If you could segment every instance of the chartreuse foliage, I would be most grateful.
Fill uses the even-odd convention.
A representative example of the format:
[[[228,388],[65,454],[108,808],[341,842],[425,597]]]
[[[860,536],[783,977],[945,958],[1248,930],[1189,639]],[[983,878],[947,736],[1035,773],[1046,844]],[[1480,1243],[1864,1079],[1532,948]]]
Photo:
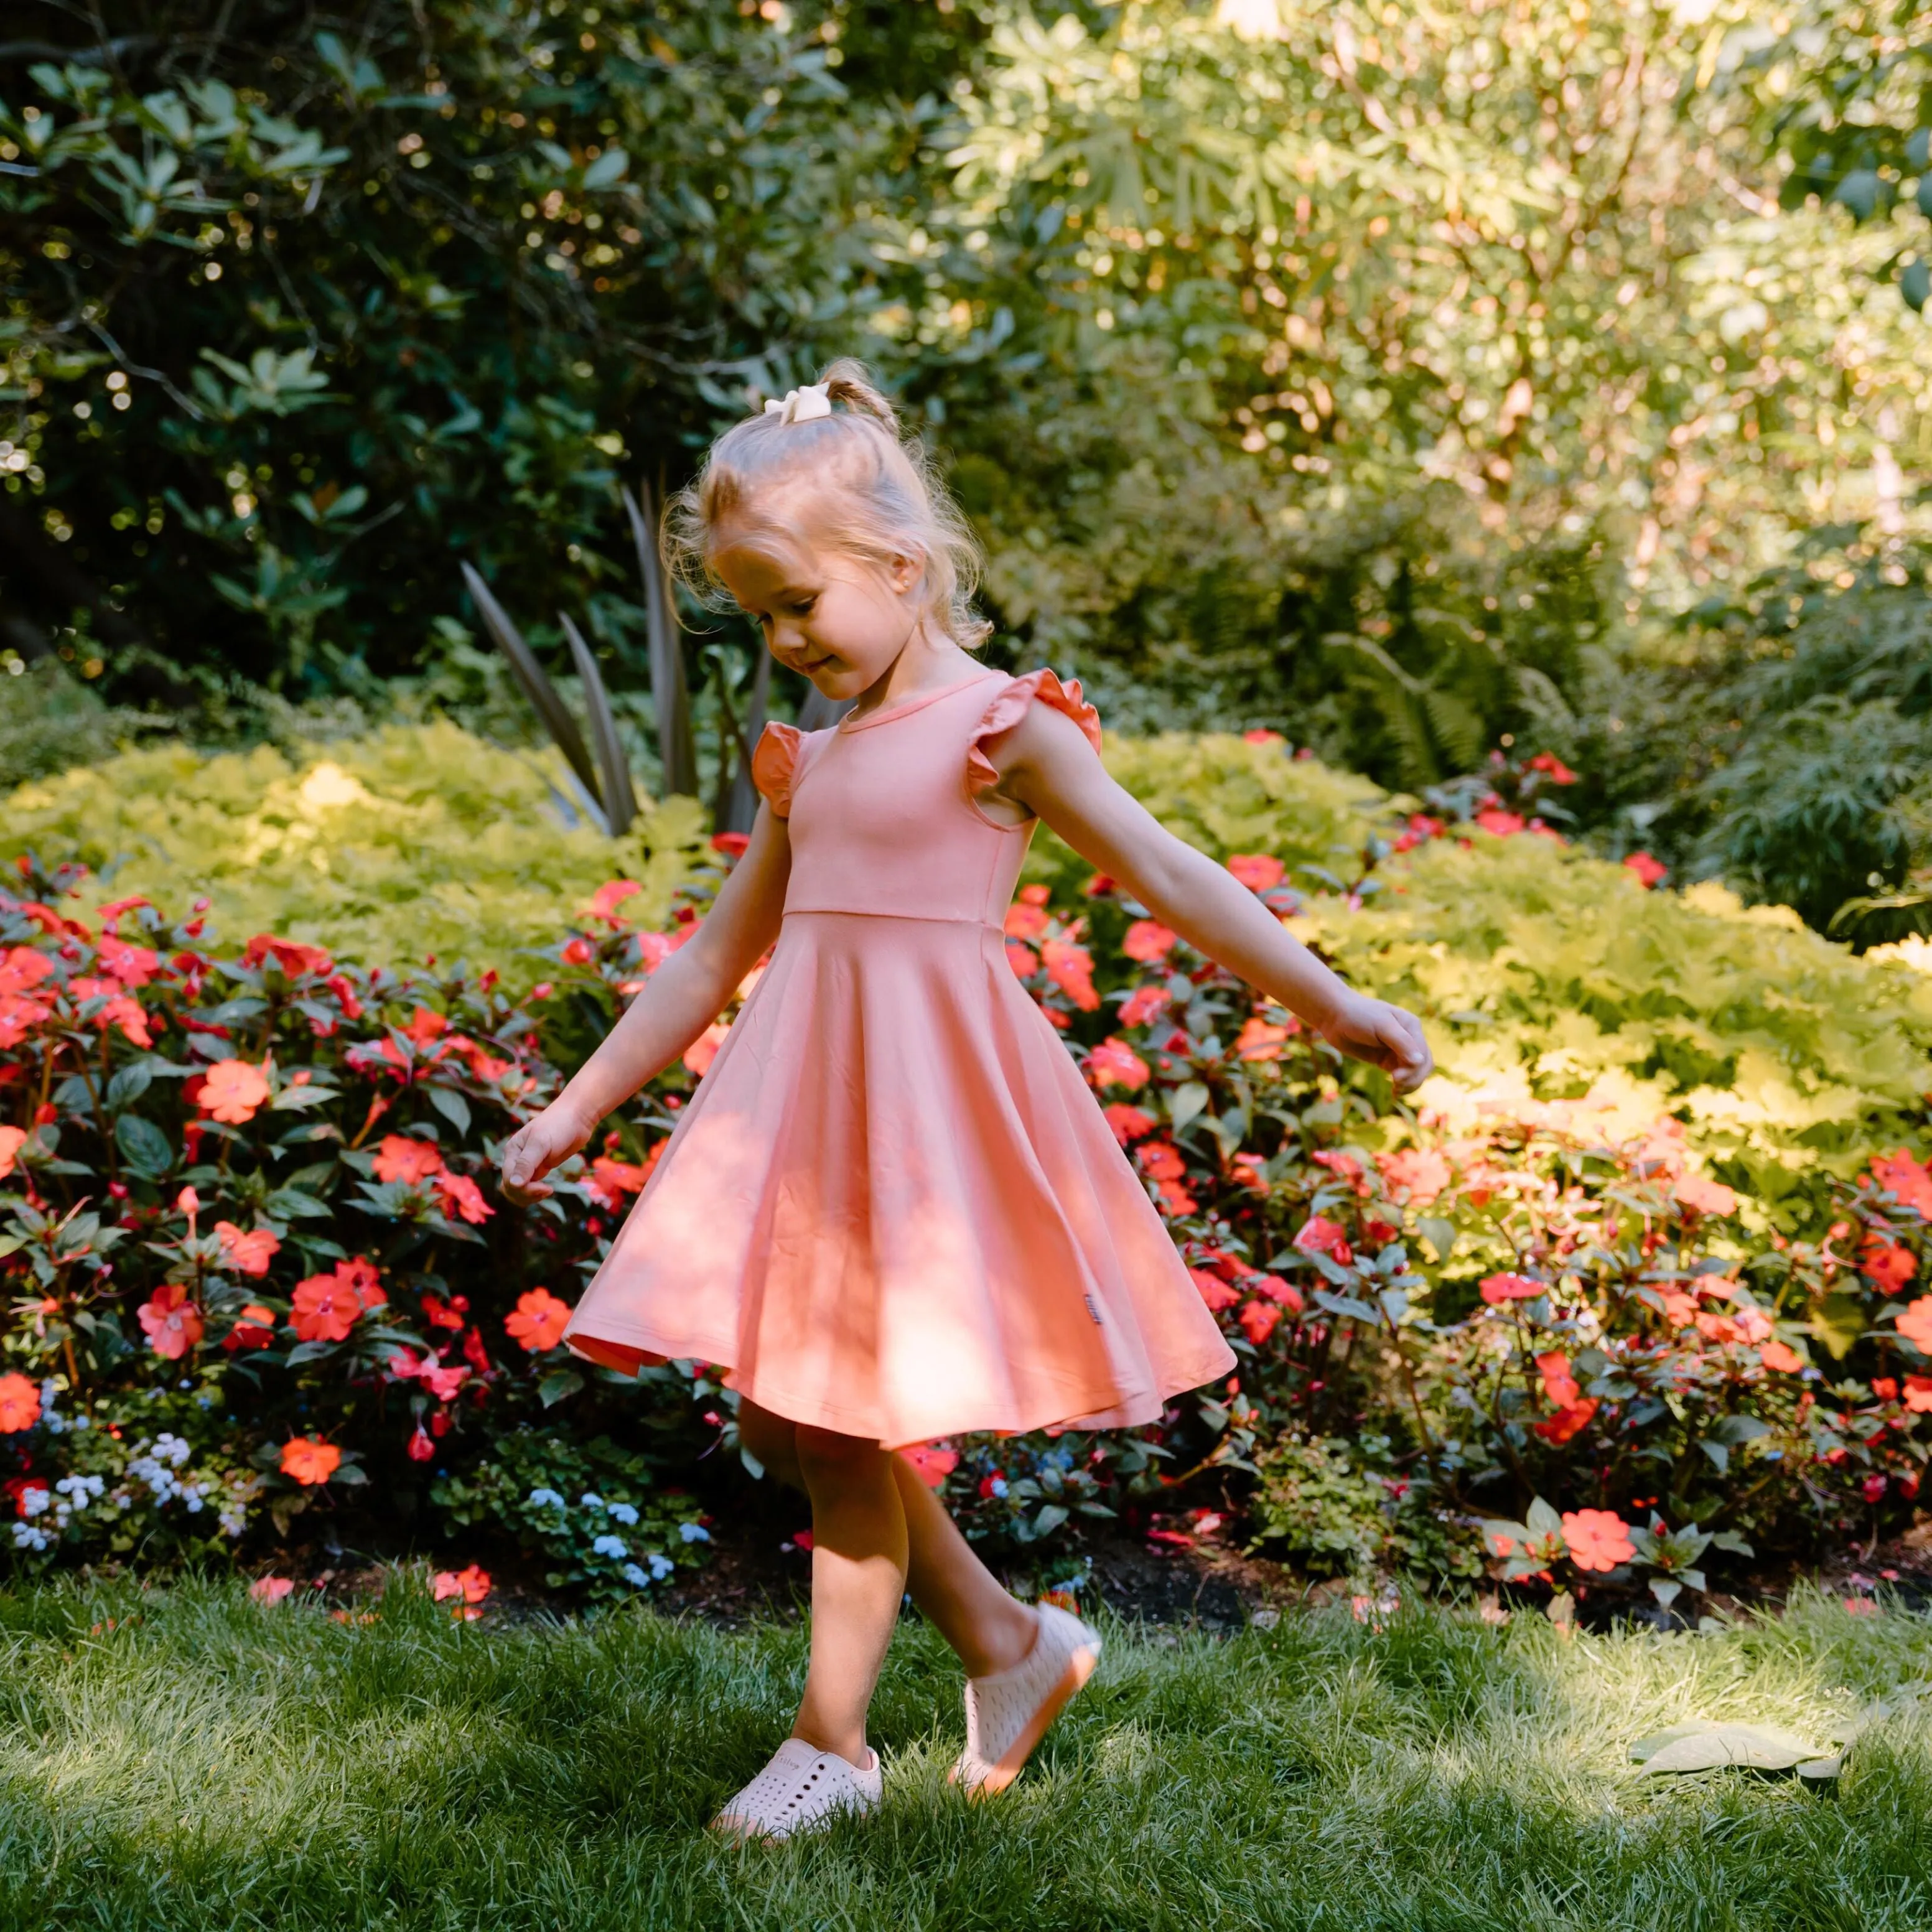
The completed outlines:
[[[1829,1800],[1792,1781],[1723,1771],[1694,1781],[1645,1777],[1629,1759],[1634,1742],[1699,1718],[1772,1724],[1821,1748],[1897,1685],[1932,1675],[1932,1642],[1917,1617],[1852,1617],[1814,1598],[1765,1624],[1660,1642],[1648,1633],[1566,1642],[1539,1616],[1489,1629],[1470,1615],[1403,1608],[1370,1625],[1341,1612],[1296,1615],[1227,1641],[1110,1628],[1101,1670],[1006,1801],[968,1809],[944,1778],[961,1739],[958,1667],[928,1628],[902,1625],[885,1666],[871,1733],[886,1764],[884,1814],[778,1851],[728,1851],[701,1828],[721,1801],[761,1763],[788,1724],[806,1658],[803,1628],[766,1625],[741,1635],[627,1612],[587,1625],[462,1624],[400,1576],[362,1622],[336,1623],[310,1600],[256,1608],[236,1586],[38,1590],[1,1604],[10,1720],[0,1751],[0,1909],[20,1924],[136,1923],[160,1932],[565,1925],[590,1932],[819,1925],[926,1932],[1084,1932],[1090,1927],[1336,1928],[1337,1932],[1536,1924],[1614,1932],[1712,1924],[1915,1932],[1932,1916],[1932,1732],[1912,1708],[1862,1733]]]
[[[181,911],[191,898],[206,896],[215,928],[240,940],[259,931],[314,942],[351,958],[418,962],[426,953],[491,965],[520,987],[540,976],[543,962],[530,956],[603,881],[621,874],[644,888],[636,910],[647,923],[661,923],[704,844],[706,824],[694,802],[679,798],[644,813],[623,841],[603,838],[562,801],[566,771],[555,754],[505,751],[440,720],[306,748],[292,757],[272,747],[209,755],[177,745],[129,753],[20,788],[8,801],[0,856],[32,850],[70,856],[103,875],[115,896],[146,895]]]

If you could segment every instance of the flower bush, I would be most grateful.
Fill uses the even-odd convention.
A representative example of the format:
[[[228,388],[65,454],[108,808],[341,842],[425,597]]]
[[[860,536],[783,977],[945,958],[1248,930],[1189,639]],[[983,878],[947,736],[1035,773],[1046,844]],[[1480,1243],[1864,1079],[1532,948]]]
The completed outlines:
[[[1155,1429],[930,1444],[916,1459],[973,1535],[1063,1567],[1083,1525],[1109,1520],[1178,1549],[1212,1521],[1318,1568],[1702,1588],[1713,1562],[1872,1534],[1916,1508],[1932,1434],[1932,1174],[1922,1162],[1932,1008],[1924,982],[1701,889],[1680,896],[1562,842],[1560,770],[1525,764],[1399,807],[1258,737],[1109,747],[1117,764],[1297,932],[1430,1018],[1443,1071],[1402,1105],[1042,836],[1006,927],[1009,962],[1076,1058],[1240,1363],[1226,1384],[1175,1402]],[[526,990],[465,968],[346,965],[317,942],[261,932],[236,950],[135,896],[90,904],[78,870],[24,866],[0,904],[0,1244],[13,1309],[0,1344],[0,1438],[22,1562],[233,1550],[314,1510],[361,1508],[520,1544],[556,1586],[604,1598],[651,1586],[705,1550],[704,1509],[686,1490],[702,1450],[733,1442],[732,1396],[691,1364],[624,1379],[568,1357],[561,1327],[731,1020],[730,1013],[623,1112],[546,1202],[518,1212],[495,1192],[494,1152],[698,922],[741,842],[721,838],[665,896],[634,878],[605,880],[532,955]]]

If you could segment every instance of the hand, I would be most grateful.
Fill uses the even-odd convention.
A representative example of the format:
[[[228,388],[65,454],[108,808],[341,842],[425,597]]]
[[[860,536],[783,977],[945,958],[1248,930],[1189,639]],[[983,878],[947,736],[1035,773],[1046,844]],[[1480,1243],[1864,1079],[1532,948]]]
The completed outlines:
[[[514,1204],[526,1205],[551,1195],[554,1190],[542,1183],[542,1177],[578,1152],[587,1144],[596,1124],[583,1120],[574,1108],[562,1096],[525,1124],[505,1144],[501,1160],[502,1192]]]
[[[1420,1022],[1408,1010],[1385,1002],[1351,994],[1333,1017],[1318,1026],[1323,1037],[1343,1054],[1388,1070],[1397,1094],[1407,1094],[1418,1086],[1434,1071],[1432,1056]]]

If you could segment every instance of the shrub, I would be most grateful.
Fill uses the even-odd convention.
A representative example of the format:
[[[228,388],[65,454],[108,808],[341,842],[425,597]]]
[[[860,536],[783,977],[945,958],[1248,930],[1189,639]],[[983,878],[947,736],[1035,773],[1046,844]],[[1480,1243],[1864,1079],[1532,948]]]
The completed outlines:
[[[699,808],[681,798],[645,813],[625,839],[610,841],[577,819],[561,789],[568,782],[555,754],[505,751],[440,720],[312,747],[296,759],[272,747],[207,755],[178,745],[133,752],[20,788],[8,800],[0,858],[49,850],[93,868],[121,896],[142,895],[175,905],[202,896],[217,930],[275,932],[366,961],[419,962],[426,956],[488,962],[513,988],[527,987],[542,970],[531,950],[550,942],[568,913],[616,872],[640,882],[650,921],[661,922],[703,849],[705,828]]]

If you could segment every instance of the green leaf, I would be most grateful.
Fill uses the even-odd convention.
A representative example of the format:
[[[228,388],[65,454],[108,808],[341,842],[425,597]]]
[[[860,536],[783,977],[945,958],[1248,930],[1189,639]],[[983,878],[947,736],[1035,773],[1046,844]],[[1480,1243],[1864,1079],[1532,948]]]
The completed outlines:
[[[1070,1512],[1064,1506],[1054,1503],[1042,1504],[1034,1520],[1033,1528],[1035,1535],[1045,1536],[1068,1520]]]
[[[278,1219],[328,1218],[334,1211],[326,1203],[308,1193],[290,1186],[274,1190],[267,1198],[265,1204],[269,1213]]]
[[[542,1404],[548,1408],[584,1388],[584,1377],[574,1370],[560,1369],[548,1372],[538,1384],[538,1391]]]
[[[1876,171],[1863,168],[1846,175],[1832,199],[1851,212],[1856,220],[1862,222],[1873,214],[1883,190],[1883,184]]]
[[[630,158],[622,148],[614,146],[608,148],[585,169],[581,184],[586,190],[596,190],[611,186],[623,178],[628,170]]]
[[[1932,266],[1922,257],[1906,266],[1899,276],[1901,294],[1906,304],[1916,312],[1922,312],[1932,294]],[[1932,176],[1921,183],[1918,197],[1922,210],[1932,216]]]
[[[1438,1264],[1446,1262],[1453,1253],[1458,1232],[1453,1222],[1438,1217],[1420,1217],[1416,1224],[1421,1234],[1428,1241]]]
[[[147,1090],[155,1076],[150,1062],[142,1060],[117,1070],[109,1082],[105,1095],[108,1106],[118,1109],[132,1104]]]
[[[1685,1731],[1652,1753],[1644,1763],[1644,1775],[1696,1772],[1730,1766],[1774,1771],[1790,1770],[1805,1762],[1818,1760],[1821,1756],[1814,1746],[1774,1726],[1731,1723],[1703,1725]]]
[[[1175,1088],[1169,1100],[1169,1112],[1173,1132],[1178,1136],[1209,1106],[1210,1098],[1209,1090],[1203,1082],[1191,1082]]]
[[[123,1113],[116,1120],[114,1130],[116,1143],[128,1165],[144,1178],[157,1180],[165,1178],[173,1165],[174,1152],[166,1134],[154,1124],[137,1114]]]
[[[1553,1534],[1561,1534],[1563,1527],[1560,1513],[1540,1496],[1532,1502],[1526,1514],[1526,1525],[1537,1538]]]
[[[1808,1325],[1810,1332],[1834,1360],[1844,1359],[1868,1326],[1860,1297],[1844,1293],[1828,1294],[1816,1307]]]
[[[459,1133],[468,1133],[472,1124],[472,1112],[466,1096],[452,1089],[433,1085],[426,1089],[432,1106],[454,1126]]]

